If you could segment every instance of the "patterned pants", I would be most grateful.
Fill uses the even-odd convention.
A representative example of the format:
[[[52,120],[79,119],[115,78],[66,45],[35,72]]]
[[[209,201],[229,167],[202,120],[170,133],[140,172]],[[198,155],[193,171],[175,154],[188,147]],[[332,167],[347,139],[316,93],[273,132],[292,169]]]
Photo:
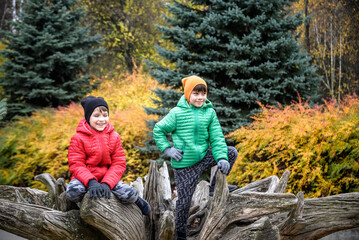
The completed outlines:
[[[188,216],[192,198],[194,192],[199,179],[203,171],[207,169],[217,165],[216,161],[215,161],[211,151],[209,150],[203,159],[199,162],[192,166],[178,169],[174,169],[174,174],[177,190],[178,195],[178,199],[176,203],[176,232],[182,232],[187,233]],[[228,149],[228,158],[230,165],[231,170],[237,158],[238,154],[237,150],[233,147],[229,146]],[[213,179],[211,183],[214,183]]]
[[[134,203],[138,198],[138,194],[136,189],[132,187],[121,181],[119,181],[112,190],[112,194],[113,193],[123,202],[129,202]],[[84,196],[88,190],[84,185],[82,182],[77,179],[72,179],[74,180],[71,180],[67,187],[66,194],[67,198],[71,201],[77,203],[77,202],[81,202]]]

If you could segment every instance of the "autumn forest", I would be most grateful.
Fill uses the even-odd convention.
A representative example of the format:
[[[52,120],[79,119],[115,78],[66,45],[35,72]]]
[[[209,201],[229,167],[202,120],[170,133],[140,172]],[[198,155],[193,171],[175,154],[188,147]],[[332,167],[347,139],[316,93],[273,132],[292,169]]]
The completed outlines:
[[[84,113],[79,101],[86,95],[103,96],[109,105],[110,120],[122,139],[127,161],[127,169],[122,180],[128,183],[147,174],[150,160],[156,160],[160,165],[169,159],[163,156],[153,142],[152,131],[155,122],[162,118],[177,102],[183,91],[180,79],[191,74],[202,76],[209,84],[208,98],[213,102],[228,143],[234,145],[239,153],[235,166],[227,179],[228,183],[240,186],[274,175],[281,176],[286,169],[291,171],[287,192],[296,193],[303,190],[305,197],[321,197],[343,193],[359,191],[359,0],[275,0],[218,1],[178,0],[60,0],[3,0],[0,9],[0,62],[2,70],[0,76],[0,184],[45,189],[42,184],[34,180],[34,176],[46,172],[57,178],[63,177],[68,183],[70,176],[67,159],[67,152],[71,138]]]

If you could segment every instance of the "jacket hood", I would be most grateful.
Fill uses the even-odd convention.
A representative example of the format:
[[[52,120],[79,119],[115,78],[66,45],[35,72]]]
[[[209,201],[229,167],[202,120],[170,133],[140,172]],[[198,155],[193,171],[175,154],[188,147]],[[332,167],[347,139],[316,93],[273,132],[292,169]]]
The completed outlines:
[[[85,118],[83,118],[80,122],[77,127],[76,132],[81,133],[83,133],[89,135],[101,133],[109,133],[113,131],[114,131],[114,126],[110,123],[107,124],[106,128],[102,131],[100,132],[92,128],[87,122]]]
[[[197,108],[192,105],[189,105],[189,104],[186,99],[184,95],[182,95],[182,96],[178,102],[177,105],[177,107],[186,108]],[[199,108],[213,108],[212,102],[207,99],[206,99],[205,103]]]

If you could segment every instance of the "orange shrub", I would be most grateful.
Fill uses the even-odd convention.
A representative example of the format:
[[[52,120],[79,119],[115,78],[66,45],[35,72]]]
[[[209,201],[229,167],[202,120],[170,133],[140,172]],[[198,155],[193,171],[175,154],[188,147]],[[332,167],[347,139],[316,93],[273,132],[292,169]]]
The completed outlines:
[[[35,175],[45,172],[49,173],[56,178],[63,177],[68,181],[71,177],[68,170],[67,151],[71,137],[76,133],[76,128],[79,122],[83,117],[83,109],[80,104],[73,103],[68,106],[55,109],[46,109],[36,112],[30,117],[22,118],[6,127],[0,129],[0,184],[6,184],[20,186],[28,186],[43,189],[43,185],[33,180]],[[154,107],[151,99],[155,95],[149,90],[157,87],[157,82],[148,75],[136,71],[131,75],[117,75],[111,78],[105,77],[99,88],[88,95],[101,96],[108,102],[110,110],[110,121],[121,136],[127,160],[127,170],[122,179],[126,182],[133,181],[139,176],[144,176],[148,170],[148,163],[145,156],[141,156],[135,146],[142,146],[146,135],[146,125],[144,121],[151,118],[144,111],[143,106]]]
[[[289,106],[283,107],[266,106],[260,105],[263,111],[254,117],[254,121],[250,126],[241,128],[229,135],[237,143],[236,147],[239,151],[239,157],[227,181],[243,186],[251,182],[273,175],[281,176],[285,170],[290,170],[291,176],[287,186],[288,192],[296,193],[302,190],[306,196],[313,197],[324,196],[346,192],[359,191],[359,127],[359,100],[357,96],[347,96],[340,104],[335,101],[324,101],[324,105],[312,107],[305,102],[294,103]]]

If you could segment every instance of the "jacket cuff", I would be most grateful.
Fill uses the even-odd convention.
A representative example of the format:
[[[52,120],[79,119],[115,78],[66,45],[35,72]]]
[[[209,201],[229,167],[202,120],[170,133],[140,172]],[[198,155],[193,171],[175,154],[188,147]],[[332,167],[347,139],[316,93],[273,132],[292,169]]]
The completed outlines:
[[[171,146],[168,142],[168,145],[163,146],[160,150],[162,153],[168,148],[171,148]]]
[[[110,190],[112,190],[114,186],[112,187],[109,183],[105,182],[101,182],[101,184],[105,184],[109,186]]]

